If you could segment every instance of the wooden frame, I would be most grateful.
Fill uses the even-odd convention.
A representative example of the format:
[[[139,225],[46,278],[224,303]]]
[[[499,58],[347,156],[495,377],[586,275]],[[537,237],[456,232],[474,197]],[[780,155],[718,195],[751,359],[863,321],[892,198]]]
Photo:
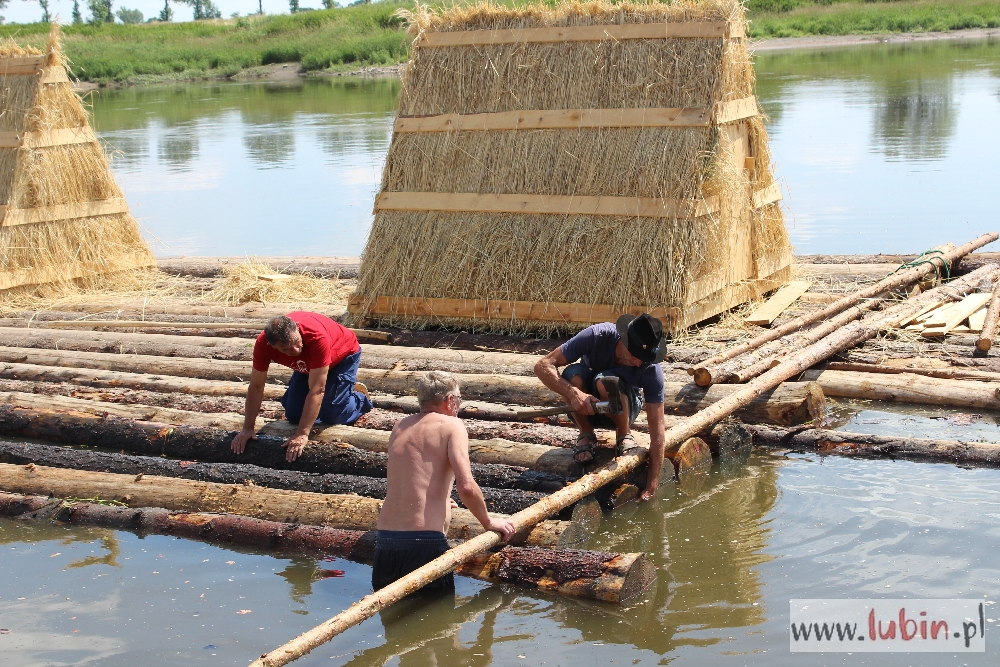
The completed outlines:
[[[0,148],[39,148],[53,146],[88,143],[96,142],[97,138],[91,127],[79,127],[77,128],[64,128],[38,132],[0,132]]]
[[[42,69],[42,73],[39,81],[41,84],[70,83],[64,67],[60,66],[53,66]]]
[[[0,58],[0,76],[11,75],[31,75],[36,74],[42,70],[46,57],[44,54],[37,56],[28,56],[20,57]]]
[[[753,193],[752,198],[752,207],[755,209],[761,208],[766,205],[778,202],[783,199],[779,183],[775,182],[765,188]]]
[[[104,215],[108,215],[129,212],[128,204],[124,198],[114,198],[112,199],[59,205],[26,209],[12,209],[5,206],[0,206],[0,227],[5,227],[28,224],[59,221]]]
[[[594,41],[636,39],[709,38],[741,38],[746,36],[742,22],[714,21],[695,22],[676,22],[652,24],[630,24],[575,26],[488,30],[467,30],[447,32],[424,32],[416,39],[415,46],[427,48],[465,46],[479,46],[513,44]]]
[[[464,131],[562,129],[642,127],[708,127],[711,123],[711,110],[699,108],[647,108],[643,109],[579,109],[557,110],[530,110],[469,114],[445,114],[430,116],[398,116],[394,125],[394,132],[402,133]]]
[[[718,198],[683,201],[633,197],[552,195],[412,192],[381,192],[376,199],[374,210],[439,211],[458,212],[514,213],[565,215],[590,215],[644,217],[669,217],[688,218],[702,216],[719,210]]]
[[[63,265],[43,268],[11,271],[0,271],[0,291],[26,285],[30,285],[67,280],[72,280],[91,275],[98,275],[93,271],[86,271],[77,266],[68,267]],[[140,252],[125,258],[130,269],[134,266],[156,266],[155,260],[151,261]]]
[[[714,122],[718,125],[734,122],[759,115],[758,114],[758,105],[756,96],[752,96],[718,103],[715,108],[715,115]]]

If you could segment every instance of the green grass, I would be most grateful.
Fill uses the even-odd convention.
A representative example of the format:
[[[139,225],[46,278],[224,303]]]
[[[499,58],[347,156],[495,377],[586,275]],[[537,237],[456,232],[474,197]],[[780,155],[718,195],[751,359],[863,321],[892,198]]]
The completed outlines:
[[[331,10],[230,20],[130,25],[64,26],[65,49],[72,62],[75,77],[98,83],[140,83],[181,79],[198,79],[229,76],[248,69],[273,63],[298,62],[305,71],[355,69],[362,66],[392,64],[407,60],[410,42],[394,12],[400,8],[412,8],[410,1],[388,1]],[[1000,3],[996,0],[884,0],[880,1],[796,0],[747,0],[754,38],[938,31],[1000,27]],[[47,23],[0,25],[0,37],[13,36],[19,41],[41,46],[47,37]]]

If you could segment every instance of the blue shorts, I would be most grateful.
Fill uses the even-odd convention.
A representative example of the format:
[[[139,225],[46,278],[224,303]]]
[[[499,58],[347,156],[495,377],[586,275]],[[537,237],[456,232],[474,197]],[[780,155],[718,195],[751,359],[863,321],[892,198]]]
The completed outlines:
[[[352,424],[364,414],[372,409],[372,403],[367,396],[354,390],[361,354],[361,350],[353,354],[349,355],[336,366],[329,368],[325,390],[318,418],[323,424]],[[309,390],[308,373],[293,372],[286,391],[280,401],[285,410],[286,419],[294,424],[299,422]]]
[[[638,391],[633,387],[627,381],[611,371],[596,372],[582,363],[577,362],[566,366],[562,372],[562,377],[569,382],[575,376],[581,376],[585,391],[595,397],[599,396],[594,384],[596,380],[606,376],[612,376],[619,377],[619,391],[627,397],[629,408],[629,424],[633,424],[643,406],[643,400]],[[590,424],[597,428],[615,429],[614,422],[606,415],[591,415],[589,419]]]

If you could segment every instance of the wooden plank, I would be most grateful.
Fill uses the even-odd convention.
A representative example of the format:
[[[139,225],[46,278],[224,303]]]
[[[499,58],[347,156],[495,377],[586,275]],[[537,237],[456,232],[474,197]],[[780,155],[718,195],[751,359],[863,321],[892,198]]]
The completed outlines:
[[[0,148],[15,148],[19,147],[34,148],[96,142],[97,138],[91,127],[78,127],[76,128],[63,128],[46,131],[18,133],[14,132],[0,132]]]
[[[985,321],[987,311],[987,307],[984,307],[969,316],[969,328],[971,332],[978,333],[982,331]]]
[[[755,259],[755,270],[757,278],[766,278],[791,265],[793,261],[793,257],[790,248],[787,248],[763,254]]]
[[[693,304],[725,287],[728,283],[728,271],[724,269],[715,271],[695,280],[688,282],[686,288],[684,302],[685,305]]]
[[[751,171],[755,170],[755,158],[751,157],[746,157],[744,160],[744,169]]]
[[[271,282],[278,282],[290,279],[293,277],[287,274],[261,274],[256,277],[260,280]]]
[[[754,192],[752,196],[752,205],[755,210],[764,206],[781,200],[782,196],[779,183],[775,182],[765,188]]]
[[[939,308],[943,305],[943,302],[930,302],[925,305],[908,319],[899,322],[899,327],[906,327],[911,324],[924,321],[928,317],[928,313]]]
[[[940,337],[947,334],[957,327],[973,313],[983,307],[991,300],[992,296],[990,293],[976,293],[966,296],[951,312],[947,320],[942,326],[932,327],[925,325],[924,330],[920,334],[924,337]]]
[[[623,310],[613,305],[548,302],[464,299],[444,298],[423,298],[379,296],[370,301],[363,296],[355,295],[350,298],[348,310],[351,314],[368,315],[400,315],[416,317],[519,320],[559,322],[578,324],[590,324],[615,320],[624,312],[636,315],[647,312],[663,321],[665,328],[672,328],[677,316],[676,309],[657,308],[650,311],[640,307],[633,307]]]
[[[759,326],[768,326],[785,310],[810,288],[811,283],[804,281],[794,281],[782,287],[763,304],[745,319],[747,323]]]
[[[63,66],[52,66],[43,68],[39,81],[42,84],[65,83],[71,83]]]
[[[786,268],[766,279],[748,280],[729,285],[699,302],[685,307],[674,331],[689,327],[743,303],[758,298],[765,293],[779,288],[789,279],[791,268]]]
[[[711,110],[702,108],[646,108],[642,109],[577,109],[555,110],[524,110],[490,113],[462,114],[455,113],[427,116],[400,116],[395,120],[394,131],[399,133],[472,131],[562,129],[642,127],[708,127],[711,123]]]
[[[375,210],[388,210],[549,214],[558,215],[596,215],[642,217],[676,217],[681,218],[698,217],[719,210],[718,199],[714,197],[699,201],[683,201],[633,197],[552,195],[412,192],[382,192],[376,197]]]
[[[50,222],[129,212],[128,204],[124,198],[114,198],[112,199],[68,204],[28,209],[12,209],[1,207],[3,215],[1,227]]]
[[[43,67],[46,57],[45,55],[33,56],[0,58],[0,76],[9,75],[32,74],[37,74]]]
[[[756,97],[752,96],[744,98],[717,103],[714,120],[716,124],[723,124],[733,122],[758,115],[758,107]]]
[[[925,327],[937,328],[945,326],[960,306],[961,302],[962,301],[949,303],[939,309],[931,312],[929,317],[919,318],[913,323],[917,324],[921,324]]]
[[[709,38],[738,38],[746,36],[743,23],[735,21],[696,22],[692,21],[650,24],[598,25],[511,29],[440,32],[423,32],[416,41],[415,46],[427,48],[535,43],[547,43],[638,39]]]

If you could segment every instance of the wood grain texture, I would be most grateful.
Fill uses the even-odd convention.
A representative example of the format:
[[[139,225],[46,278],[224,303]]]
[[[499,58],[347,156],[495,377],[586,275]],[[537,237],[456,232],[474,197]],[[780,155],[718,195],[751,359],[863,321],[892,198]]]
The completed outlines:
[[[708,21],[697,22],[676,22],[670,23],[576,26],[442,32],[423,32],[416,41],[415,46],[419,48],[430,48],[528,43],[547,43],[636,39],[709,38],[737,38],[746,36],[742,22]]]

